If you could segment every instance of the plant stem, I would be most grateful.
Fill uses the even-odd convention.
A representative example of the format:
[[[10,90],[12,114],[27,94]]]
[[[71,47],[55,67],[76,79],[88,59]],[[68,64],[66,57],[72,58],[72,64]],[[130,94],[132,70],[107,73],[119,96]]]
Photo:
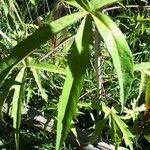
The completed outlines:
[[[101,97],[102,93],[102,72],[101,67],[102,57],[100,55],[100,45],[101,39],[99,34],[95,26],[95,68],[96,74],[97,88],[97,95],[98,99]]]
[[[42,58],[39,60],[41,61],[48,57],[60,48],[69,41],[73,39],[74,39],[75,35],[73,36],[72,36],[68,38],[58,45],[58,46],[53,49]]]
[[[119,9],[132,8],[144,8],[149,10],[150,9],[150,5],[143,6],[139,5],[127,5],[123,7],[121,6],[117,6],[104,9],[103,8],[103,12],[111,11],[112,10]]]

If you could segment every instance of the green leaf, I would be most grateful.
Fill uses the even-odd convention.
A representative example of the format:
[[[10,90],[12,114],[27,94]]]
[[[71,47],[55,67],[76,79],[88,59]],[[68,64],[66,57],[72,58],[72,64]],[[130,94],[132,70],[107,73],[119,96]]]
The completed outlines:
[[[10,90],[14,83],[16,77],[18,73],[17,71],[15,74],[14,72],[11,76],[11,78],[4,82],[4,90],[3,90],[1,95],[0,96],[0,121],[5,121],[3,119],[2,110],[4,102],[6,98],[10,91]]]
[[[98,30],[105,43],[106,47],[110,54],[113,61],[113,63],[114,67],[115,67],[119,82],[120,88],[120,99],[122,107],[122,110],[126,102],[127,97],[129,93],[132,82],[134,77],[133,74],[133,63],[132,54],[126,41],[124,36],[117,26],[109,17],[102,13],[97,13],[99,14],[92,15]]]
[[[89,1],[87,0],[82,1],[84,0],[67,0],[65,1],[68,5],[69,4],[79,9],[80,10],[87,11],[85,10],[89,11],[90,9],[89,5]]]
[[[9,27],[13,30],[13,29],[16,24],[14,23],[16,23],[15,20],[14,16],[13,16],[9,13],[8,12],[7,18],[7,22]]]
[[[80,5],[74,0],[68,0],[64,1],[64,2],[77,8],[80,10],[85,11],[83,7]]]
[[[13,119],[13,127],[15,130],[15,135],[16,149],[19,150],[19,132],[21,121],[21,115],[22,103],[24,92],[24,88],[25,72],[25,67],[23,67],[18,74],[15,80],[16,83],[13,86],[14,91],[12,105],[12,111],[11,116]]]
[[[26,66],[27,67],[34,69],[41,70],[42,71],[46,71],[54,73],[62,74],[65,75],[66,74],[66,70],[57,66],[55,66],[55,65],[42,62],[40,62],[37,60],[32,58],[32,62],[30,59],[27,63]]]
[[[130,150],[133,150],[133,147],[132,140],[134,136],[133,135],[128,128],[128,127],[116,114],[112,112],[111,115],[112,119],[114,119],[114,120],[123,134],[123,137],[126,145],[130,147]]]
[[[1,0],[0,3],[1,4],[4,11],[5,16],[7,16],[7,15],[9,11],[9,9],[8,2],[7,2],[3,0]]]
[[[18,44],[11,50],[12,52],[10,55],[1,62],[0,63],[0,87],[4,81],[7,77],[8,75],[14,67],[14,66],[18,64],[25,58],[30,54],[37,48],[39,47],[44,43],[49,40],[49,38],[61,31],[63,29],[70,25],[77,20],[85,16],[85,13],[83,12],[78,12],[67,16],[65,16],[57,20],[52,22],[48,25],[46,25],[35,32],[24,40]]]
[[[122,133],[123,134],[123,138],[125,142],[125,144],[129,146],[131,150],[133,150],[133,147],[132,140],[134,137],[133,135],[128,128],[128,127],[119,117],[116,113],[115,108],[114,110],[113,106],[111,110],[109,107],[108,108],[104,102],[102,102],[102,110],[105,114],[106,116],[106,114],[111,116],[111,120],[115,121],[116,124]]]
[[[149,134],[145,134],[147,135],[144,135],[144,137],[150,144],[150,135]]]
[[[145,82],[146,75],[142,70],[141,72],[141,78],[139,88],[139,93],[137,98],[137,102],[139,100],[143,91],[143,88],[145,84],[144,82]]]
[[[117,124],[113,118],[111,116],[111,136],[114,142],[115,146],[115,150],[118,150],[119,148],[120,143],[121,145],[121,140],[122,136],[121,132]]]
[[[46,102],[47,102],[48,98],[48,95],[46,94],[44,89],[43,89],[41,81],[40,76],[39,70],[31,68],[31,70],[33,74],[35,80],[41,93],[41,95]]]
[[[31,4],[34,6],[36,6],[37,2],[37,0],[30,0]]]
[[[90,5],[91,3],[91,9],[94,11],[95,10],[106,6],[117,2],[121,1],[123,0],[91,0]]]
[[[33,87],[30,86],[32,85],[28,86],[28,88],[26,90],[26,99],[25,100],[26,104],[28,104],[30,100],[33,95],[34,89]]]
[[[92,134],[91,138],[90,139],[90,143],[95,143],[93,142],[98,141],[96,140],[101,138],[101,136],[102,132],[105,127],[106,124],[108,120],[108,116],[104,117],[103,119],[98,121],[95,125],[95,129],[93,133]]]
[[[143,62],[139,64],[135,64],[134,67],[135,72],[136,71],[149,70],[150,68],[150,63],[148,62]]]
[[[90,58],[89,52],[90,46],[92,43],[92,27],[92,23],[89,17],[89,16],[83,20],[79,28],[75,38],[75,42],[73,44],[73,48],[70,55],[68,57],[68,62],[69,66],[67,67],[67,71],[66,78],[63,89],[58,106],[57,126],[56,148],[56,150],[59,150],[60,147],[63,143],[66,138],[68,133],[70,129],[72,118],[75,116],[76,112],[77,105],[81,90],[84,80],[85,71],[89,64],[89,56]]]

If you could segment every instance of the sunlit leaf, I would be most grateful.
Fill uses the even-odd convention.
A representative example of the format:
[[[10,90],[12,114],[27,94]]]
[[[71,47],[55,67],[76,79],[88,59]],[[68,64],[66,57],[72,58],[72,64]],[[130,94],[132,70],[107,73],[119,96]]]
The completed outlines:
[[[15,135],[16,149],[19,150],[19,132],[21,121],[22,104],[24,92],[24,88],[25,72],[25,67],[23,67],[18,74],[15,80],[15,84],[13,86],[14,91],[12,103],[12,109],[11,116],[13,119],[13,127],[15,130]]]
[[[109,5],[123,0],[91,0],[90,5],[91,3],[91,9],[94,10],[104,7],[107,5]]]
[[[111,116],[111,135],[113,142],[114,140],[115,145],[115,149],[117,150],[118,149],[120,144],[121,144],[121,140],[122,136],[121,132],[117,124],[113,118]]]
[[[135,72],[136,71],[149,70],[150,68],[150,63],[148,62],[143,62],[139,64],[135,64],[134,67]]]
[[[40,77],[40,73],[39,70],[31,68],[31,70],[33,74],[35,80],[37,84],[42,97],[43,97],[43,98],[47,103],[48,97],[48,95],[46,94],[44,89],[43,89]]]
[[[102,111],[110,115],[111,116],[111,120],[114,120],[120,131],[122,132],[124,141],[125,141],[125,144],[130,147],[131,150],[133,150],[133,145],[132,141],[134,137],[133,135],[128,128],[128,127],[119,117],[116,113],[115,109],[114,108],[110,109],[110,108],[106,106],[106,104],[102,102]]]
[[[14,73],[13,73],[10,78],[6,81],[4,83],[4,89],[2,93],[0,95],[0,120],[3,121],[4,121],[3,118],[2,111],[3,105],[5,101],[5,100],[9,93],[11,88],[13,85],[15,81],[16,75],[17,77],[18,72]]]
[[[87,0],[82,1],[84,0],[65,0],[66,3],[71,5],[81,10],[85,10],[83,11],[88,10],[90,10],[89,3],[89,1]]]
[[[34,69],[41,70],[42,71],[46,71],[54,73],[63,74],[65,75],[66,74],[66,70],[57,66],[56,66],[52,64],[41,62],[37,61],[36,59],[32,59],[32,61],[28,61],[26,65],[26,67],[28,67]]]
[[[132,82],[134,77],[133,74],[133,63],[132,54],[126,41],[124,36],[117,26],[109,17],[102,13],[97,13],[99,14],[92,15],[98,30],[105,43],[106,46],[112,58],[114,67],[115,67],[119,82],[120,88],[120,99],[122,107],[123,108],[126,102],[127,97],[129,93]]]
[[[89,61],[89,52],[90,46],[92,43],[92,33],[91,28],[92,30],[91,24],[92,26],[91,21],[89,17],[86,17],[82,22],[78,30],[77,34],[75,38],[75,42],[73,44],[73,48],[70,55],[68,57],[68,65],[67,71],[66,78],[63,89],[58,106],[57,128],[56,146],[56,150],[59,150],[60,147],[66,138],[70,129],[72,119],[76,113],[76,109],[82,86],[86,69],[88,67]]]
[[[7,8],[9,8],[8,4],[9,3],[3,0],[1,0],[0,3],[2,5],[4,12],[4,13],[6,17],[9,11],[9,9]]]
[[[81,10],[85,11],[83,7],[80,5],[74,0],[65,0],[65,4],[66,3],[75,7],[79,9],[80,10]]]
[[[31,4],[35,6],[37,4],[37,0],[30,0]]]
[[[146,134],[148,135],[144,135],[145,139],[150,143],[150,135]]]
[[[123,135],[123,139],[124,139],[126,145],[130,147],[130,150],[133,150],[133,146],[132,139],[135,137],[133,135],[128,128],[128,127],[116,114],[112,112],[111,115],[112,117],[115,121],[121,131]]]

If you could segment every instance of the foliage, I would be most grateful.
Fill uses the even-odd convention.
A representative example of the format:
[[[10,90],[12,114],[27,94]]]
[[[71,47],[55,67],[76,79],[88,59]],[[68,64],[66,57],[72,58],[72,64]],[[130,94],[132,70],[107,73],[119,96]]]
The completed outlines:
[[[1,46],[1,57],[3,58],[0,62],[0,114],[1,121],[5,121],[2,114],[3,105],[10,94],[12,98],[11,107],[11,116],[13,120],[13,126],[15,135],[16,149],[19,150],[19,133],[21,121],[21,115],[24,105],[29,104],[48,112],[52,119],[56,119],[57,123],[56,129],[56,150],[60,149],[68,135],[72,126],[76,124],[82,126],[84,121],[80,121],[82,114],[86,113],[91,116],[88,120],[91,124],[85,123],[85,128],[90,131],[89,128],[94,127],[91,138],[91,143],[95,142],[100,136],[106,138],[106,132],[109,136],[108,139],[113,141],[116,149],[123,144],[122,139],[126,144],[132,150],[134,146],[138,148],[137,141],[141,138],[146,138],[149,142],[149,135],[144,132],[150,128],[145,127],[137,128],[144,123],[150,123],[147,117],[149,113],[149,93],[149,80],[145,80],[149,74],[149,63],[147,59],[149,56],[149,45],[146,40],[149,34],[149,16],[144,9],[135,11],[133,8],[126,8],[125,4],[135,4],[134,0],[123,2],[120,0],[87,0],[83,1],[79,0],[68,0],[58,2],[57,7],[51,10],[47,0],[44,1],[43,6],[39,5],[40,1],[33,0],[29,0],[20,4],[15,1],[0,0],[1,5],[0,10],[6,19],[2,21],[0,33],[3,37],[0,42]],[[147,81],[146,92],[146,113],[142,114],[145,110],[144,101],[140,102],[142,95],[145,81]],[[111,5],[120,7],[116,10],[107,11],[107,6]],[[43,103],[42,107],[38,107],[37,103]],[[136,45],[139,41],[141,48]],[[40,17],[38,11],[43,13]],[[46,7],[45,11],[39,11],[43,9]],[[143,137],[138,136],[143,133]],[[140,5],[144,2],[139,1]],[[95,63],[100,64],[96,67]],[[141,72],[141,80],[139,77]],[[92,111],[96,111],[95,115]]]

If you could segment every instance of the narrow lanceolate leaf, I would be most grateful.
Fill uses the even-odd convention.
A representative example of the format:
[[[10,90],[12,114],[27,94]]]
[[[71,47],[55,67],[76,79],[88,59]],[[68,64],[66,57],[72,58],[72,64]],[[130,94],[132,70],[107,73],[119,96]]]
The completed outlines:
[[[31,68],[31,70],[33,74],[35,80],[38,86],[40,92],[43,99],[47,102],[48,98],[48,95],[46,94],[44,89],[43,89],[40,77],[40,73],[39,70]]]
[[[76,113],[77,104],[80,94],[84,79],[85,71],[89,64],[89,51],[92,41],[91,36],[92,38],[92,33],[91,28],[92,30],[91,24],[92,26],[89,16],[83,20],[78,30],[77,34],[75,38],[75,42],[73,44],[71,53],[68,58],[68,62],[69,66],[67,67],[67,71],[66,78],[63,89],[58,106],[57,128],[56,146],[56,150],[59,150],[61,146],[66,138],[71,126],[71,123],[72,119]]]
[[[4,121],[3,118],[2,111],[3,105],[5,101],[5,100],[9,93],[11,88],[13,85],[15,81],[16,75],[17,77],[18,72],[17,72],[13,74],[12,74],[10,79],[9,80],[4,82],[4,89],[0,95],[0,121]]]
[[[8,12],[9,12],[9,8],[8,3],[3,0],[1,0],[0,3],[4,11],[5,16],[7,16]]]
[[[90,9],[89,5],[89,1],[87,0],[82,1],[84,0],[65,0],[66,3],[71,5],[79,9],[80,10],[85,10],[83,11],[88,10]]]
[[[133,150],[133,146],[132,139],[135,137],[133,135],[128,128],[128,127],[116,114],[112,112],[111,115],[111,116],[115,121],[121,131],[123,135],[123,139],[124,139],[126,145],[130,147],[130,150]]]
[[[141,72],[141,78],[140,82],[138,95],[137,100],[137,102],[140,98],[142,94],[145,83],[146,74],[142,71]]]
[[[103,130],[106,126],[106,124],[108,120],[108,116],[107,116],[101,120],[98,121],[95,125],[95,129],[93,133],[92,134],[91,139],[90,137],[90,142],[93,143],[96,141],[98,140],[96,139],[101,139],[102,135],[102,132]]]
[[[65,0],[64,2],[77,8],[80,10],[84,11],[84,8],[75,1],[73,0]]]
[[[128,94],[130,90],[131,85],[133,80],[133,65],[132,54],[126,41],[124,36],[117,26],[109,17],[102,13],[97,13],[99,14],[92,15],[98,30],[105,43],[108,50],[112,58],[114,67],[115,67],[119,82],[120,88],[120,100],[123,108],[124,104],[125,105]]]
[[[34,59],[31,60],[33,61],[30,61],[25,65],[30,68],[39,70],[44,71],[48,71],[49,72],[61,74],[65,75],[66,74],[66,70],[57,66],[55,66],[55,65],[43,62],[40,62]]]
[[[91,0],[90,5],[91,3],[91,9],[94,10],[104,7],[107,5],[109,5],[123,0]]]
[[[11,51],[12,53],[0,63],[0,87],[6,78],[15,65],[16,65],[19,63],[26,57],[31,53],[37,48],[39,47],[50,38],[55,34],[59,32],[66,27],[70,25],[75,21],[81,18],[86,15],[85,12],[78,12],[67,16],[65,16],[57,20],[52,22],[48,25],[46,25],[38,30],[21,42],[14,47]]]
[[[121,141],[122,137],[122,134],[117,124],[113,118],[112,117],[111,115],[111,136],[113,141],[115,145],[115,150],[118,150],[119,148],[119,144],[120,146],[122,139]]]
[[[135,64],[134,69],[135,71],[139,71],[148,70],[150,69],[150,63],[148,62],[143,62],[139,64]]]
[[[15,81],[15,85],[13,87],[14,91],[12,105],[12,110],[11,115],[13,119],[13,127],[15,130],[15,137],[16,145],[16,149],[19,150],[19,132],[21,121],[21,113],[22,103],[24,92],[23,94],[24,90],[24,86],[25,74],[25,67],[23,67],[18,74]]]

